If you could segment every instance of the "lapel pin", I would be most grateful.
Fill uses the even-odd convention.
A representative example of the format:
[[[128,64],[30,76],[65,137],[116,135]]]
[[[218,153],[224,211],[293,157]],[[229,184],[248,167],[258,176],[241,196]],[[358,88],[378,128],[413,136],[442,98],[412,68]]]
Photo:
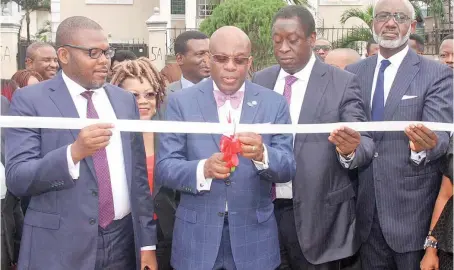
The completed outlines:
[[[247,105],[251,107],[253,107],[257,105],[257,103],[255,100],[251,102],[247,102]]]

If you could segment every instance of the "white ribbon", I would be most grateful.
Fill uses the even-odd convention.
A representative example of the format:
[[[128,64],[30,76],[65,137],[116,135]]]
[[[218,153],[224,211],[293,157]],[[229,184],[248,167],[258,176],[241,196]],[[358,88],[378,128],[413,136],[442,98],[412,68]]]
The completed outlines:
[[[121,120],[109,121],[97,119],[64,118],[50,117],[36,117],[14,116],[0,116],[0,127],[11,128],[35,128],[58,129],[81,129],[87,126],[97,123],[112,123],[117,131],[134,132],[182,133],[201,134],[222,134],[231,133],[233,129],[233,124],[227,124],[199,122],[152,121],[150,120]],[[385,121],[383,122],[345,122],[322,124],[240,124],[236,125],[236,132],[252,132],[260,134],[293,133],[330,133],[335,129],[344,126],[349,127],[359,132],[366,131],[402,131],[407,127],[413,124],[423,124],[433,131],[454,131],[454,124],[450,123],[421,122],[399,121]]]

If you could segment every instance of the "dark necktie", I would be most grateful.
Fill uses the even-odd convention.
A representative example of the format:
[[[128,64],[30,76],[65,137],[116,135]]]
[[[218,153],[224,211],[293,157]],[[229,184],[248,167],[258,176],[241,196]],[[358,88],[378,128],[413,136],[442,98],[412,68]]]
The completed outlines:
[[[295,76],[291,75],[287,75],[285,79],[285,83],[283,95],[285,97],[288,104],[290,106],[292,91],[292,85],[298,80]],[[272,185],[271,193],[272,199],[273,200],[277,199],[276,198],[276,187],[274,182]]]
[[[107,149],[103,148],[95,152],[92,156],[98,184],[99,224],[100,227],[105,228],[112,222],[115,216],[111,183],[109,167],[106,150]],[[99,117],[92,100],[93,91],[84,91],[81,95],[86,98],[88,102],[87,107],[87,118],[98,119]]]
[[[385,100],[384,93],[384,73],[386,69],[391,63],[389,60],[385,59],[380,62],[381,63],[376,82],[376,86],[373,98],[371,115],[372,121],[383,121],[384,119]]]

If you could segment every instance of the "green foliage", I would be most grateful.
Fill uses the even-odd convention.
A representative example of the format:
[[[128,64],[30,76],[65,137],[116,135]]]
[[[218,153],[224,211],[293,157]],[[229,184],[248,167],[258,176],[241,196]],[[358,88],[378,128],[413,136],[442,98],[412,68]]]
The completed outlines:
[[[203,21],[200,26],[200,30],[210,36],[215,31],[221,27],[230,25],[235,26],[243,30],[250,38],[252,45],[252,54],[254,61],[252,71],[256,71],[273,63],[274,59],[272,50],[273,46],[271,36],[272,18],[279,9],[286,5],[283,0],[230,0],[222,3],[214,9],[212,15]]]
[[[340,19],[341,24],[345,24],[347,20],[351,19],[352,18],[357,18],[361,20],[367,25],[371,28],[372,28],[373,18],[373,9],[374,7],[370,5],[365,9],[352,8],[352,9],[345,10],[341,16],[341,21]]]

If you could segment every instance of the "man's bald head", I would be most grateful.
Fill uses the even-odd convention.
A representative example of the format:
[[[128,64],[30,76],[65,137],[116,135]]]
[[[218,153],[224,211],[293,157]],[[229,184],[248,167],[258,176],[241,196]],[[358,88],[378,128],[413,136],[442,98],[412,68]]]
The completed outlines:
[[[103,31],[102,27],[94,21],[86,17],[82,16],[74,16],[66,19],[61,22],[57,29],[56,36],[56,47],[58,48],[64,45],[73,43],[73,37],[78,34],[82,30],[96,30]]]
[[[336,49],[329,52],[325,59],[325,63],[330,65],[335,66],[341,69],[345,69],[345,67],[351,64],[355,63],[361,59],[360,55],[354,50],[353,49],[345,48],[339,48],[341,49]]]
[[[211,35],[210,42],[210,50],[213,54],[220,46],[226,46],[233,45],[242,47],[247,48],[249,55],[251,51],[251,42],[249,38],[246,33],[239,28],[234,26],[223,26],[217,30]]]
[[[220,28],[212,34],[210,40],[211,66],[211,77],[221,92],[230,95],[239,90],[244,83],[248,74],[249,69],[252,63],[251,50],[251,42],[248,36],[239,28],[231,26],[226,26]]]

